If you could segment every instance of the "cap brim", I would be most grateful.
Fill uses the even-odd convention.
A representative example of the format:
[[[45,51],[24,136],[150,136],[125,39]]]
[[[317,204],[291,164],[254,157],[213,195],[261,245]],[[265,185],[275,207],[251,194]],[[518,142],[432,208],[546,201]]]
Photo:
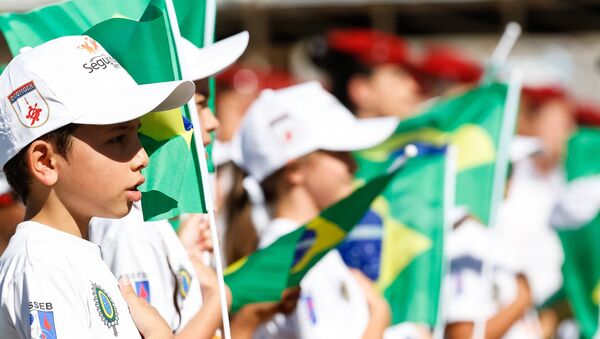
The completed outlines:
[[[380,118],[356,119],[352,123],[339,125],[325,126],[323,124],[323,129],[320,134],[322,137],[319,145],[321,149],[332,151],[356,151],[370,148],[379,144],[386,140],[395,130],[400,120],[395,117],[382,117]]]
[[[181,53],[185,66],[185,79],[193,81],[202,79],[216,74],[223,70],[235,62],[243,53],[248,46],[249,38],[249,33],[245,31],[202,48],[199,48],[183,37],[180,42]]]
[[[87,112],[73,122],[78,124],[101,125],[115,124],[132,120],[151,112],[170,110],[181,106],[185,104],[194,96],[195,87],[192,81],[174,81],[142,85],[138,85],[132,88],[126,90],[116,96],[111,100],[103,103],[103,105],[94,107],[92,111]]]

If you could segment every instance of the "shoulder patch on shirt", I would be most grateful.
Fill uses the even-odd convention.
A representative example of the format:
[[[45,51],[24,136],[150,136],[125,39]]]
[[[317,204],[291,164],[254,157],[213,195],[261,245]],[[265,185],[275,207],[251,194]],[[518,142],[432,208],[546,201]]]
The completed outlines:
[[[186,269],[182,268],[178,271],[179,289],[180,295],[184,300],[187,296],[190,288],[191,283],[191,279],[192,279],[190,274]]]
[[[144,299],[149,303],[151,302],[150,291],[150,283],[147,274],[143,272],[140,272],[132,274],[125,274],[124,276],[128,278],[134,287],[136,292],[137,296]]]
[[[56,327],[55,327],[53,311],[43,311],[34,309],[30,311],[29,319],[30,321],[30,330],[31,338],[50,339],[57,339]]]
[[[103,288],[96,284],[92,282],[92,291],[96,307],[100,317],[102,321],[109,329],[113,328],[115,338],[118,334],[116,326],[118,325],[118,313],[114,303],[108,294]]]

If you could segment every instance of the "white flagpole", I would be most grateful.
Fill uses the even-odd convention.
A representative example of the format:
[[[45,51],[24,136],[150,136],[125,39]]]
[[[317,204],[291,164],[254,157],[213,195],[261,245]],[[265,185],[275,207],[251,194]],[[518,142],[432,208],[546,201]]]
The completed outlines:
[[[521,26],[515,22],[509,22],[507,25],[489,61],[488,62],[487,69],[482,79],[482,83],[487,84],[492,82],[497,76],[498,71],[506,62],[509,55],[521,34]]]
[[[513,70],[510,74],[508,84],[508,91],[503,114],[503,118],[495,169],[490,210],[490,221],[488,226],[490,230],[496,226],[497,214],[497,209],[502,199],[507,172],[507,167],[497,165],[507,162],[510,145],[512,141],[519,106],[519,101],[521,89],[522,77],[520,70]],[[490,296],[492,292],[493,269],[494,263],[489,260],[483,260],[482,277],[488,284],[489,290],[488,292]],[[487,317],[482,313],[475,323],[473,333],[473,338],[477,339],[481,339],[485,338]]]
[[[218,280],[224,335],[224,339],[231,339],[229,320],[227,306],[227,301],[224,281],[222,260],[216,225],[215,211],[207,164],[205,156],[205,151],[202,138],[199,118],[194,98],[187,103],[190,114],[190,118],[193,126],[195,144],[201,172],[201,176],[203,179],[203,191],[205,203],[209,216],[209,220],[214,250],[215,263]],[[174,6],[172,0],[165,0],[168,15],[174,37],[174,41],[177,52],[177,57],[181,67],[182,75],[185,79],[186,69],[186,65],[179,51],[179,47],[181,39],[181,35]]]
[[[459,150],[455,145],[449,145],[446,154],[446,159],[444,186],[444,204],[443,208],[444,224],[442,259],[442,279],[438,303],[437,324],[434,329],[433,334],[433,339],[443,339],[444,335],[447,306],[444,301],[446,296],[444,286],[445,277],[448,273],[449,269],[449,261],[446,256],[445,249],[448,235],[452,230],[453,224],[450,215],[450,211],[455,205],[456,187],[457,167],[456,169],[457,158]]]

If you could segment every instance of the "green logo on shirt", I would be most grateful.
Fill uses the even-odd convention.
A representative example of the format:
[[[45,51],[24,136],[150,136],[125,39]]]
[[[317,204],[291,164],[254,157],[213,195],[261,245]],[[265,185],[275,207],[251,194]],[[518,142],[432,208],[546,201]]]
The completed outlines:
[[[92,290],[96,307],[98,311],[102,321],[109,329],[112,328],[115,336],[118,336],[116,325],[118,325],[118,313],[111,298],[108,295],[105,290],[96,284],[92,283]]]

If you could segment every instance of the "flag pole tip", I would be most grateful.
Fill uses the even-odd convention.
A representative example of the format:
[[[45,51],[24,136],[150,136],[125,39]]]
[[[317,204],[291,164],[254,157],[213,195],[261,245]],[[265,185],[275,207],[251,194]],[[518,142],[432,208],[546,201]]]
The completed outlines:
[[[412,158],[418,155],[418,148],[414,145],[412,144],[410,144],[405,147],[405,153],[407,157]]]
[[[506,32],[510,35],[514,37],[521,35],[522,30],[521,25],[516,22],[511,22],[507,24],[506,28]]]

